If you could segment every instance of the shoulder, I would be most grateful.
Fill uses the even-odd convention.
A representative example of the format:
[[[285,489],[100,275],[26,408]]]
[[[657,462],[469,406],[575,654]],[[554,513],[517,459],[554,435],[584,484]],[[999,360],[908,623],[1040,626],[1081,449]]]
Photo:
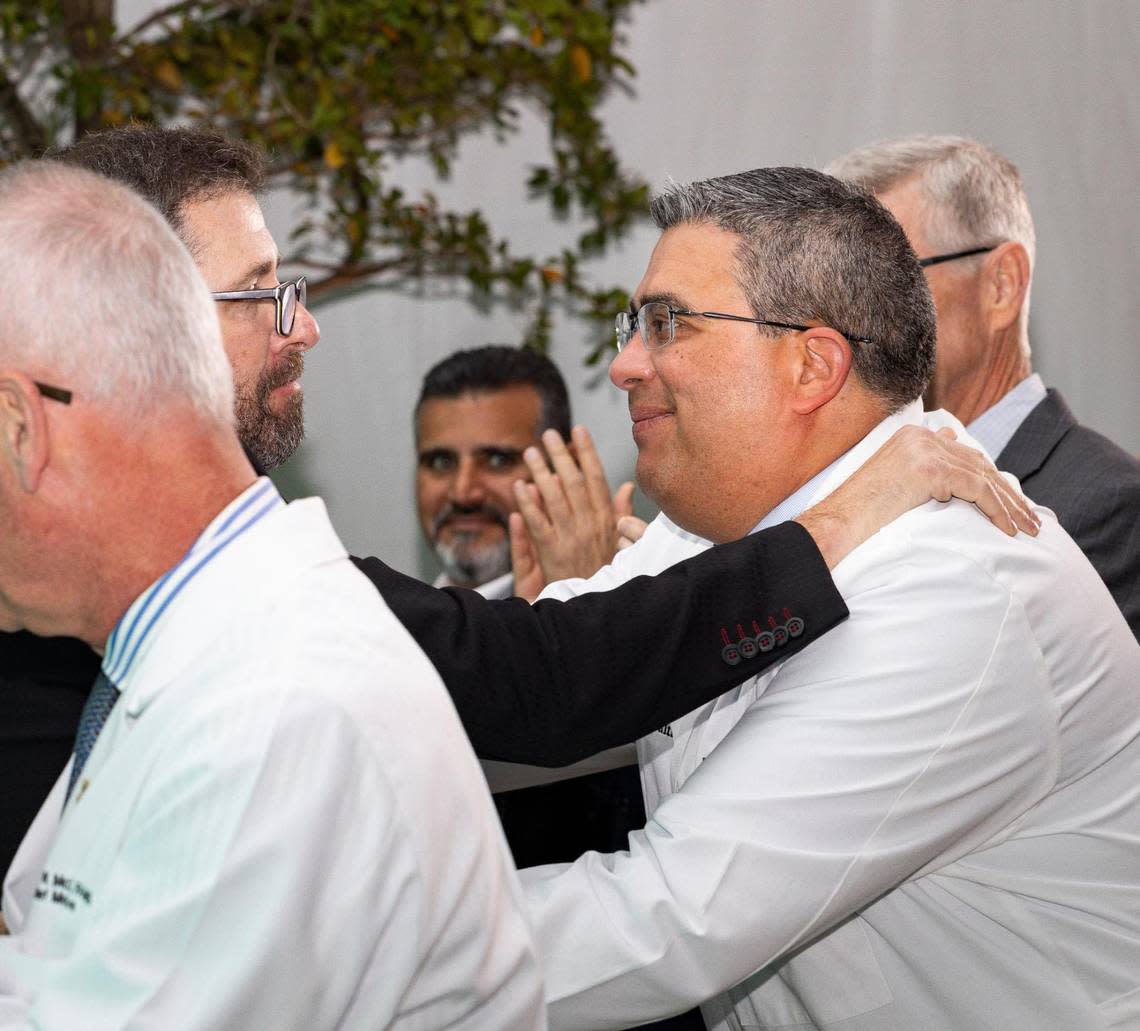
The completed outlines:
[[[1078,423],[1070,428],[1058,445],[1056,454],[1081,463],[1086,475],[1105,474],[1122,480],[1136,489],[1140,489],[1140,461],[1109,439],[1097,431]]]
[[[985,590],[1011,594],[1019,577],[1051,575],[1050,570],[1084,565],[1079,552],[1058,524],[1048,514],[1040,536],[1035,539],[1021,533],[1012,539],[996,528],[972,505],[955,499],[947,503],[932,501],[909,512],[882,529],[842,561],[833,572],[836,583],[854,611],[859,594],[884,588],[898,590],[914,582],[930,592],[930,603],[938,608],[938,591],[947,591],[942,600],[947,604],[965,588],[972,593]]]

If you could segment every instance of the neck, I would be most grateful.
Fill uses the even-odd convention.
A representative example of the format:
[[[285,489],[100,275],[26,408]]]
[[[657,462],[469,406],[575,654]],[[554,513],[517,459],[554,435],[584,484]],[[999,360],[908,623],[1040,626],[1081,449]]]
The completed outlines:
[[[988,361],[978,363],[969,376],[959,383],[947,384],[941,391],[933,388],[927,396],[927,409],[942,408],[950,412],[966,426],[996,404],[1031,373],[1027,335],[1013,327],[1006,331],[997,335],[985,353],[990,356]]]
[[[36,632],[76,636],[101,653],[112,630],[127,609],[146,588],[180,560],[214,517],[255,480],[256,476],[228,428],[172,425],[164,418],[129,437],[117,436],[114,448],[96,448],[89,454],[81,489],[70,491],[48,545],[57,544],[59,559],[52,563],[56,583],[49,630],[28,624]],[[81,506],[74,502],[76,495],[85,498]]]
[[[741,477],[734,486],[727,485],[719,507],[686,522],[674,518],[679,525],[716,543],[722,543],[743,537],[782,502],[861,440],[887,416],[882,402],[850,383],[842,393],[825,405],[806,415],[795,415],[779,438],[782,442],[779,448],[766,451],[764,456],[769,461],[758,463],[748,481]]]

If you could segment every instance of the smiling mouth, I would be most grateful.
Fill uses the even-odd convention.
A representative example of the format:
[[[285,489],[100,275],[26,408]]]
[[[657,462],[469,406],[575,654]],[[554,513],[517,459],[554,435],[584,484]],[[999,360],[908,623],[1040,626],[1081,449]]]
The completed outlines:
[[[488,515],[462,515],[450,517],[441,524],[441,528],[446,528],[483,527],[489,525],[500,525],[499,521]]]
[[[650,411],[631,413],[632,431],[635,440],[651,432],[657,427],[662,426],[667,420],[672,419],[674,412],[664,411]]]

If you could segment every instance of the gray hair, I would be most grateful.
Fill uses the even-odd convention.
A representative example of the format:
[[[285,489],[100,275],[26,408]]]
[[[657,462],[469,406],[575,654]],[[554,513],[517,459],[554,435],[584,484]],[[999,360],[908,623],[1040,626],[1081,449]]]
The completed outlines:
[[[867,337],[872,343],[852,343],[854,374],[893,412],[923,394],[934,366],[935,313],[925,278],[901,228],[885,208],[867,192],[820,172],[806,168],[784,167],[759,169],[685,185],[672,184],[651,206],[652,217],[662,231],[683,223],[714,225],[740,237],[734,274],[757,318],[796,323],[819,322],[852,337]],[[758,327],[763,335],[778,336],[786,330]]]
[[[233,424],[233,378],[223,347],[214,303],[191,256],[159,213],[131,190],[94,173],[49,161],[20,163],[0,173],[0,276],[8,292],[0,311],[0,362],[25,367],[84,398],[126,403],[141,414],[150,413],[174,395],[214,422]]]
[[[945,253],[1009,241],[1020,242],[1027,250],[1031,268],[1035,257],[1035,229],[1019,170],[1011,161],[981,143],[961,137],[948,135],[918,135],[874,143],[850,152],[830,164],[826,171],[878,195],[913,178],[918,181],[926,232],[932,246]]]

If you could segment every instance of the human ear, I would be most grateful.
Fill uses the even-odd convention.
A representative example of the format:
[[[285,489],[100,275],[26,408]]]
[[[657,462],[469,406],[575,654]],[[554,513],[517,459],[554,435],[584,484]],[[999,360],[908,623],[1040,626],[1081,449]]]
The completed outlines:
[[[43,401],[33,382],[24,374],[10,370],[0,370],[0,457],[23,491],[31,494],[37,489],[48,459],[48,433]]]
[[[839,393],[846,381],[851,367],[851,346],[843,335],[827,327],[814,327],[801,333],[797,353],[799,365],[792,406],[796,413],[802,415],[810,414],[829,402]]]
[[[1028,254],[1022,243],[1008,242],[997,247],[987,259],[984,268],[984,297],[991,330],[1002,330],[1016,323],[1024,304],[1030,281],[1030,267]]]

